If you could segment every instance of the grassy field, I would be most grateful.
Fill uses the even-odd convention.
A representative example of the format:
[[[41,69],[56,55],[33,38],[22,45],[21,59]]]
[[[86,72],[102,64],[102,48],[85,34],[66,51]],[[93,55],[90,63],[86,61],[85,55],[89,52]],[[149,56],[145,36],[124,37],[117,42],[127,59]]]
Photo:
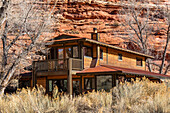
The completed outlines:
[[[57,88],[56,88],[52,97],[45,95],[45,90],[41,86],[36,89],[30,90],[29,88],[27,89],[17,90],[19,91],[15,94],[9,95],[5,95],[4,97],[0,99],[0,112],[5,113],[35,113],[33,112],[40,113],[76,113],[80,112],[87,113],[93,112],[94,113],[113,113],[111,112],[120,113],[170,113],[170,82],[162,83],[153,83],[146,79],[145,79],[141,81],[137,80],[132,83],[127,83],[121,84],[118,86],[114,88],[109,92],[102,91],[98,92],[93,92],[75,97],[73,98],[66,95],[58,96],[60,95],[57,90]]]

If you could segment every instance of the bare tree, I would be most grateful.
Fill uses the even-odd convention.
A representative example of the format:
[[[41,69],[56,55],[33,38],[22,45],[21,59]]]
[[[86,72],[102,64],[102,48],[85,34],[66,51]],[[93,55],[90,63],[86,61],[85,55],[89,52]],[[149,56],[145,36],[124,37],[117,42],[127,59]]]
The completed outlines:
[[[146,54],[153,55],[152,52],[155,48],[154,47],[154,43],[155,39],[154,38],[154,34],[161,29],[163,29],[167,31],[166,36],[167,34],[166,39],[165,45],[163,48],[163,50],[161,58],[161,65],[155,63],[150,59],[147,60],[148,68],[151,72],[152,70],[152,65],[154,65],[158,67],[159,69],[159,73],[163,74],[163,71],[162,73],[164,67],[167,50],[169,42],[169,26],[170,24],[169,20],[170,15],[169,10],[169,5],[165,4],[160,5],[159,2],[148,0],[128,0],[126,1],[122,0],[120,3],[122,9],[119,14],[120,19],[122,23],[122,26],[126,29],[124,30],[128,33],[128,37],[125,37],[121,36],[122,39],[128,40],[138,47],[139,48],[135,50]],[[165,25],[168,26],[167,28],[161,28],[162,21],[161,23],[159,19],[163,19]],[[169,67],[169,63],[166,67],[164,74],[165,74],[168,72],[170,65]],[[154,2],[156,4],[150,4],[150,2]],[[156,60],[159,58],[157,57],[154,59]]]
[[[1,0],[0,12],[0,25],[1,23],[0,32],[0,46],[1,44],[0,53],[0,96],[3,96],[4,92],[5,89],[10,82],[11,80],[15,78],[15,73],[20,69],[24,68],[25,63],[27,63],[31,56],[33,56],[36,50],[41,49],[43,49],[44,43],[44,41],[48,39],[48,38],[43,35],[45,35],[51,31],[50,27],[53,23],[53,11],[55,6],[55,2],[53,5],[49,4],[52,1],[41,2],[37,0]]]

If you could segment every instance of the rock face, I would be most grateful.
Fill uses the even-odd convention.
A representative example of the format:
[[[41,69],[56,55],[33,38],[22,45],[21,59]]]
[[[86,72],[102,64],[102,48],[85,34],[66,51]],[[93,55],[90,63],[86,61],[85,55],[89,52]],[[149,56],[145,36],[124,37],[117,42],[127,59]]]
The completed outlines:
[[[103,42],[117,46],[124,48],[135,50],[138,50],[136,45],[135,45],[127,40],[120,38],[121,36],[126,37],[128,37],[129,32],[126,31],[126,28],[121,26],[123,22],[120,18],[120,14],[119,14],[122,10],[122,6],[119,4],[120,0],[58,0],[58,1],[54,9],[54,12],[53,17],[57,20],[52,28],[54,32],[54,37],[55,37],[61,34],[68,34],[77,35],[82,37],[91,38],[91,33],[93,30],[93,28],[97,28],[99,33],[100,33],[100,40]],[[166,36],[166,29],[161,29],[153,32],[153,42],[150,43],[155,50],[151,52],[161,58],[162,52],[165,44]],[[167,28],[164,18],[160,17],[157,17],[162,24],[162,25],[158,27],[164,28]],[[169,64],[170,58],[170,43],[169,46],[166,57],[166,64]],[[167,0],[159,0],[162,1],[158,4],[162,5],[166,4],[170,5],[170,2]],[[155,2],[148,2],[148,6],[152,6]],[[55,0],[51,0],[51,8],[54,4]],[[32,60],[37,58],[30,58],[30,65]],[[43,2],[39,2],[44,4],[45,0]],[[150,23],[154,23],[154,19],[153,21]],[[159,61],[155,63],[160,63]],[[124,1],[125,2],[128,0]],[[156,14],[155,17],[157,16]]]
[[[54,13],[54,17],[59,18],[60,22],[58,27],[53,27],[54,31],[56,31],[56,36],[63,33],[68,34],[76,35],[89,38],[94,27],[98,29],[98,31],[100,34],[100,40],[103,42],[114,45],[124,48],[133,49],[131,50],[136,50],[136,49],[132,43],[127,40],[120,38],[121,36],[128,37],[129,33],[124,29],[127,29],[121,26],[122,22],[119,17],[119,12],[121,12],[121,7],[119,4],[119,0],[104,0],[106,1],[98,0],[68,0],[63,1],[65,2],[62,1],[58,3],[57,4],[55,8],[56,12]],[[166,30],[164,29],[160,29],[162,30],[154,31],[152,36],[154,41],[150,43],[155,50],[153,51],[152,55],[156,54],[158,55],[159,54],[158,58],[161,58],[166,39]],[[162,23],[160,27],[165,28],[167,28],[164,18],[160,17],[157,17]],[[159,5],[163,5],[167,4],[170,5],[170,2],[167,0],[161,0],[159,4]],[[169,63],[170,57],[170,50],[169,47],[167,53],[166,57],[167,63]],[[148,7],[152,6],[153,5],[157,3],[153,2],[148,2]],[[150,23],[154,23],[154,21]],[[155,17],[157,16],[156,14]],[[170,43],[169,46],[170,48]]]
[[[124,40],[120,38],[121,36],[128,37],[128,33],[125,29],[127,28],[122,27],[121,24],[124,23],[120,19],[119,11],[120,13],[121,11],[121,7],[119,4],[119,0],[104,0],[106,1],[98,0],[73,0],[65,0],[64,2],[62,1],[58,3],[57,4],[55,8],[56,12],[54,13],[54,17],[59,18],[60,22],[58,27],[54,27],[54,31],[56,31],[56,36],[60,34],[66,33],[67,34],[72,34],[90,38],[90,34],[92,31],[94,27],[98,29],[98,31],[100,34],[101,41],[107,43],[120,46],[121,47],[126,48],[127,46],[128,40]],[[158,51],[162,51],[163,45],[165,44],[166,36],[166,29],[162,29],[157,31],[156,30],[153,32],[154,42],[152,42],[153,47]],[[163,28],[167,27],[165,23],[163,18],[159,17],[159,21],[163,23],[161,26]],[[163,4],[170,4],[167,0],[161,0],[160,5]],[[154,2],[148,2],[148,6],[150,6],[154,5]],[[154,23],[154,21],[150,23]]]

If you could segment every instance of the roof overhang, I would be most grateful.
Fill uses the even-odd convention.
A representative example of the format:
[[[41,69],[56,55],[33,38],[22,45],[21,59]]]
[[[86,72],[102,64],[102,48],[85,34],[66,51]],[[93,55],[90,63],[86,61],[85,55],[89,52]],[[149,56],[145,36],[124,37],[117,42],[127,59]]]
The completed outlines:
[[[87,74],[99,75],[106,74],[104,75],[109,74],[120,74],[131,75],[142,76],[151,77],[159,79],[170,79],[170,76],[156,73],[151,72],[143,70],[131,69],[119,67],[108,65],[100,65],[102,66],[98,66],[94,68],[91,68],[85,69],[82,71],[77,72],[77,75],[89,75]]]
[[[113,46],[114,45],[106,44],[107,43],[100,42],[92,39],[93,39],[83,38],[84,37],[72,36],[72,35],[60,35],[59,38],[56,37],[55,40],[50,40],[50,41],[47,41],[46,46],[50,47],[50,45],[56,45],[57,44],[71,43],[71,42],[74,42],[76,41],[79,42],[79,41],[85,41],[85,42],[93,43],[93,44],[101,45],[101,46],[105,46],[106,47],[112,48],[120,51],[128,52],[128,53],[136,54],[136,55],[143,56],[147,58],[151,58],[151,59],[154,59],[154,56],[151,56],[146,54],[143,54],[144,53],[136,52],[136,51],[128,50],[128,49],[120,48],[121,47]],[[67,38],[63,38],[64,36],[66,36]],[[70,38],[68,38],[70,36]],[[60,38],[61,36],[62,38]]]

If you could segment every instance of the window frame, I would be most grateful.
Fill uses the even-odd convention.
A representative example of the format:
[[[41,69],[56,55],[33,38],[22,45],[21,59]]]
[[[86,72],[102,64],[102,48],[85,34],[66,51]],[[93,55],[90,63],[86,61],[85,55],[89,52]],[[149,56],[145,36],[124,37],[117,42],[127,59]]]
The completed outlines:
[[[138,57],[136,57],[136,66],[143,67],[143,59]],[[140,60],[141,61],[141,65],[138,65],[138,61]]]
[[[92,85],[93,79],[92,81],[93,78],[84,78],[84,88],[85,90],[89,90],[93,89]],[[89,80],[90,79],[89,83],[90,83],[90,89],[87,89],[85,85],[86,85],[85,82],[86,79],[88,79]]]
[[[118,53],[118,61],[123,61],[123,55],[120,53]],[[120,60],[120,58],[121,58],[121,59]]]
[[[113,80],[114,81],[113,75],[109,74],[104,75],[102,74],[100,75],[96,75],[95,78],[96,76],[95,81],[96,83],[95,90],[98,91],[102,89],[98,89],[98,80],[99,78],[97,77],[101,77],[101,76],[105,78],[107,77],[111,77],[111,81],[112,79],[111,83],[111,87],[109,90],[109,92],[111,88],[115,87],[114,86]],[[103,89],[104,90],[107,92],[107,90]],[[102,86],[103,86],[103,85],[102,84]]]
[[[78,45],[74,45],[73,47],[72,45],[72,58],[79,58],[79,49]],[[74,57],[74,52],[73,48],[76,47],[77,47],[78,56],[76,57]]]
[[[88,49],[89,47],[91,50],[91,56],[89,56],[85,55],[85,50],[83,49],[84,50],[83,55],[86,57],[92,58],[93,56],[93,48],[89,46],[82,46]]]
[[[100,59],[104,60],[103,59],[103,49],[100,49]]]

